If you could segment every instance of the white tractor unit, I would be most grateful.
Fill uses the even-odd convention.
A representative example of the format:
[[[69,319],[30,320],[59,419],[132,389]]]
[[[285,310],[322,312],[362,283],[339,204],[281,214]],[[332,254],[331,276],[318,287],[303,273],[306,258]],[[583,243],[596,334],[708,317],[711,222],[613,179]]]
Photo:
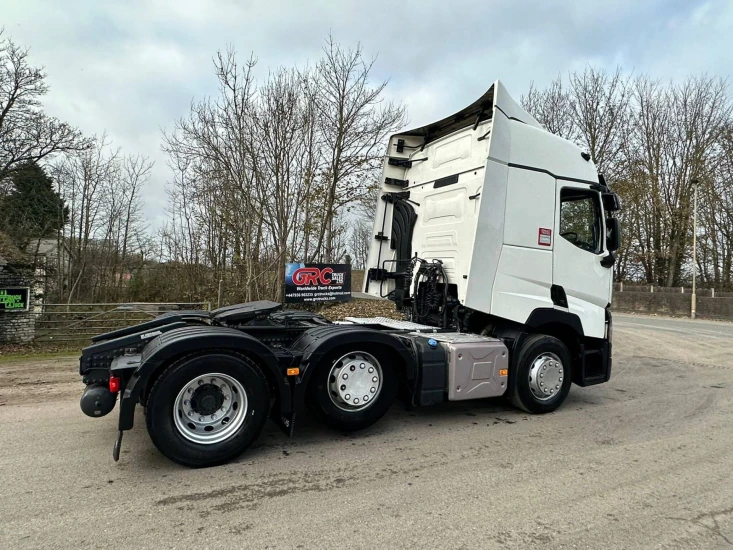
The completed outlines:
[[[393,136],[388,143],[364,290],[373,296],[392,300],[404,319],[354,318],[335,324],[317,314],[284,309],[276,302],[254,302],[208,311],[172,312],[140,325],[97,336],[82,353],[80,371],[86,386],[80,408],[92,418],[106,415],[120,402],[119,432],[113,455],[118,460],[122,434],[133,426],[136,405],[145,406],[147,430],[158,449],[173,461],[196,467],[225,463],[245,451],[258,436],[269,416],[292,436],[297,415],[307,409],[338,430],[358,430],[372,425],[388,411],[402,386],[405,399],[414,407],[449,401],[505,396],[516,406],[530,413],[550,413],[563,403],[573,383],[583,387],[609,381],[611,370],[611,314],[612,272],[620,236],[619,222],[612,215],[620,208],[617,195],[609,189],[588,155],[570,142],[548,132],[510,97],[498,80],[477,102],[439,122]]]

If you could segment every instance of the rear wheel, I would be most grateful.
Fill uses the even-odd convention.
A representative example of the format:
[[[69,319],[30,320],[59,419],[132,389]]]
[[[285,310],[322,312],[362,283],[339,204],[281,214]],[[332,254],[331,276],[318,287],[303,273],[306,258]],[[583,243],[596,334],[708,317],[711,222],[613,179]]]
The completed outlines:
[[[243,355],[219,352],[186,357],[172,364],[155,382],[146,403],[146,424],[151,439],[161,453],[177,463],[193,467],[215,466],[231,460],[246,450],[260,434],[266,421],[269,404],[269,393],[266,379],[256,364]]]
[[[533,414],[541,414],[554,411],[563,403],[569,392],[572,381],[571,364],[571,358],[567,348],[562,341],[552,336],[537,334],[527,338],[518,353],[513,391],[509,398],[515,406]]]
[[[367,352],[359,349],[349,350],[342,349],[326,356],[319,366],[310,389],[310,402],[320,420],[333,428],[344,431],[353,431],[363,429],[377,422],[387,411],[396,397],[398,385],[392,358],[380,348]]]

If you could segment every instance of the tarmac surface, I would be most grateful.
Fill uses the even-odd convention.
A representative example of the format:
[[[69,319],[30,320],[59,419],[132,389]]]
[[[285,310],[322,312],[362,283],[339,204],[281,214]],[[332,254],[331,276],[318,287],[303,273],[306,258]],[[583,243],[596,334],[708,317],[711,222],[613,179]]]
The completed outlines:
[[[397,403],[383,420],[366,431],[349,435],[333,432],[306,417],[297,427],[295,438],[288,439],[270,422],[258,443],[235,463],[199,471],[180,467],[161,456],[150,443],[139,408],[135,428],[124,436],[120,463],[111,461],[117,414],[90,420],[77,408],[82,386],[76,357],[0,362],[0,549],[104,548],[257,549],[269,548],[348,549],[413,548],[417,549],[530,548],[732,548],[733,538],[733,324],[615,315],[613,377],[608,384],[587,388],[573,387],[565,405],[550,415],[532,416],[506,406],[502,400],[456,403],[409,411]]]

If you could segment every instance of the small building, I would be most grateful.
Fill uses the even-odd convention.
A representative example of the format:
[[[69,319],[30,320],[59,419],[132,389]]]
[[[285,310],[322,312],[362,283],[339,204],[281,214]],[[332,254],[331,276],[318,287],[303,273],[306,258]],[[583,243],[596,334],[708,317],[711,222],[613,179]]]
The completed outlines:
[[[32,342],[35,336],[35,329],[36,319],[42,310],[43,285],[38,282],[43,280],[43,276],[39,277],[38,269],[34,266],[32,260],[19,250],[6,234],[0,232],[0,344],[15,344]]]

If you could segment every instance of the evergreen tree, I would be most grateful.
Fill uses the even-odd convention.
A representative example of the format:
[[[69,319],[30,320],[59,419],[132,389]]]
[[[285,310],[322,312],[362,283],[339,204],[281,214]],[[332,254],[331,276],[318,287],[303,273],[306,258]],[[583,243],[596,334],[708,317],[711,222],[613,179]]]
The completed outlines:
[[[19,249],[25,250],[31,242],[44,238],[55,236],[64,225],[68,217],[68,210],[62,198],[53,186],[53,182],[41,166],[34,162],[26,162],[12,173],[10,191],[5,197],[0,198],[0,230],[8,234]]]

